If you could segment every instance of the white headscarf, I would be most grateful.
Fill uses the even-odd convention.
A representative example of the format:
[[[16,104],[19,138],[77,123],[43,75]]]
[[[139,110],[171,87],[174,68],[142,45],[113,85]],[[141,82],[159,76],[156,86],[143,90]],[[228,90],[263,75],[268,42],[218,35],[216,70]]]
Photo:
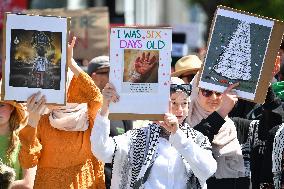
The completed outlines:
[[[245,176],[245,170],[243,157],[240,144],[237,138],[237,132],[234,123],[230,118],[226,117],[225,122],[220,129],[217,135],[215,135],[212,142],[212,146],[213,154],[217,162],[217,170],[214,176],[219,179],[224,178],[236,178]],[[206,119],[212,112],[205,111],[199,104],[198,95],[199,89],[197,86],[198,73],[197,73],[191,83],[192,85],[192,92],[190,98],[189,110],[189,114],[187,120],[188,124],[193,127],[200,123],[202,119]]]

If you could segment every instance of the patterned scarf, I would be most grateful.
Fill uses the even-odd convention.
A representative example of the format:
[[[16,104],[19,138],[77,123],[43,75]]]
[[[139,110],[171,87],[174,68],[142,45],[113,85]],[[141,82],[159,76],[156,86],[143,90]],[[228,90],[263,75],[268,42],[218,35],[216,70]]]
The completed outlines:
[[[277,131],[274,139],[272,157],[272,171],[274,175],[273,179],[274,181],[274,185],[275,189],[280,189],[281,187],[282,165],[281,167],[281,165],[283,157],[284,141],[284,124],[282,124],[282,126]]]
[[[123,157],[118,159],[115,157],[121,157],[123,152],[124,151],[118,152],[116,149],[113,159],[113,174],[118,175],[120,179],[114,181],[119,184],[118,189],[131,188],[135,188],[133,189],[143,188],[144,184],[147,180],[150,173],[151,168],[155,161],[158,155],[157,152],[157,148],[159,141],[161,130],[160,126],[156,124],[149,124],[149,126],[143,128],[132,130],[128,132],[130,141],[129,151],[126,156],[126,158]],[[202,136],[204,140],[204,136],[197,133],[194,129],[190,128],[188,124],[185,124],[180,126],[182,130],[186,133],[187,137],[192,137],[195,143],[202,147],[207,149],[211,149],[211,146],[205,146],[204,141],[200,138]],[[201,189],[201,186],[197,177],[196,178],[187,161],[183,159],[186,169],[187,181],[187,189]],[[121,143],[125,142],[125,138],[120,138],[119,136],[114,138],[115,143]]]

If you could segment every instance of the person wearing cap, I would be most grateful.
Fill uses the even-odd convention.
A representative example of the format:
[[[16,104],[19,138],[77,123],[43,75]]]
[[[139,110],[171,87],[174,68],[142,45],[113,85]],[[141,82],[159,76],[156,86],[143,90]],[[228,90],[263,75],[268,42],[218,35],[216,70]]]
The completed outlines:
[[[46,105],[46,99],[38,92],[29,97],[27,101],[27,109],[29,116],[27,126],[20,131],[20,139],[22,144],[19,155],[21,165],[26,168],[37,166],[37,170],[34,185],[34,189],[61,189],[74,188],[81,189],[90,188],[105,189],[104,176],[104,167],[102,162],[98,160],[92,155],[90,141],[90,136],[95,116],[102,103],[102,96],[99,89],[92,80],[77,64],[73,58],[73,49],[76,39],[74,36],[71,45],[68,45],[67,60],[67,64],[71,71],[67,73],[67,102],[65,106]],[[49,112],[45,111],[48,107]]]
[[[27,116],[26,107],[22,104],[11,101],[0,101],[0,170],[1,168],[0,175],[0,186],[5,183],[7,184],[9,183],[11,188],[33,188],[34,179],[35,175],[36,168],[27,169],[23,169],[20,165],[18,155],[20,148],[20,142],[18,137],[19,131],[27,122]],[[9,177],[6,175],[12,175]],[[0,88],[1,89],[1,83]],[[1,90],[0,94],[1,96]]]
[[[109,81],[109,71],[110,69],[109,56],[99,56],[94,58],[89,62],[87,71],[88,75],[92,77],[92,78],[95,83],[100,89],[102,91],[103,89]],[[126,132],[132,129],[133,129],[133,122],[129,120],[114,120],[110,121],[110,136],[112,137],[117,136]],[[106,189],[110,188],[112,171],[112,166],[110,163],[106,163],[105,166],[105,177]]]
[[[101,110],[96,117],[95,124],[91,136],[91,146],[93,154],[99,159],[107,163],[113,162],[113,172],[111,186],[112,189],[125,188],[175,188],[180,189],[193,188],[197,189],[206,188],[206,181],[216,170],[216,162],[212,155],[211,146],[208,138],[203,135],[199,132],[189,127],[185,121],[188,112],[189,98],[191,91],[191,84],[186,84],[180,79],[175,77],[171,79],[170,92],[170,108],[169,112],[165,114],[163,121],[156,121],[147,126],[129,131],[122,135],[114,137],[109,137],[110,127],[108,118],[109,104],[117,102],[119,98],[113,85],[108,83],[102,92],[104,100]]]
[[[109,81],[109,73],[110,69],[109,56],[99,56],[94,58],[89,62],[87,70],[88,75],[92,78],[96,85],[98,86],[101,91]]]
[[[185,83],[190,83],[193,78],[196,74],[201,68],[202,63],[199,58],[195,55],[189,55],[181,58],[176,62],[175,67],[175,72],[174,72],[170,75],[173,77],[178,77],[182,79]]]

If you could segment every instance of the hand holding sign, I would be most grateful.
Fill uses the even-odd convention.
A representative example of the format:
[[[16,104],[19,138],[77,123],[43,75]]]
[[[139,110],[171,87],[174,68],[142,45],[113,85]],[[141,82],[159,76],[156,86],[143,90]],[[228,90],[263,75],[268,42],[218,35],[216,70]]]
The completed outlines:
[[[156,123],[163,127],[164,128],[169,132],[172,134],[175,134],[179,127],[179,121],[177,117],[172,112],[172,103],[170,99],[169,106],[169,113],[165,113],[164,117],[164,121],[157,121],[153,122]]]
[[[103,105],[102,105],[100,114],[103,116],[107,116],[107,115],[109,111],[109,105],[111,102],[115,102],[114,103],[119,101],[119,97],[116,91],[114,86],[110,83],[107,83],[103,90],[102,89],[103,101]]]

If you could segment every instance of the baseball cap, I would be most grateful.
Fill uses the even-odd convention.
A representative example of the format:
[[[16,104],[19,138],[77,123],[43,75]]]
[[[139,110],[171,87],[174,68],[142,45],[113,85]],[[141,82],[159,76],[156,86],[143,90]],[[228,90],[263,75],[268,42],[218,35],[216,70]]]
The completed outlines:
[[[109,56],[99,56],[94,58],[89,62],[87,70],[88,75],[90,75],[95,72],[99,70],[100,69],[105,68],[109,68],[110,66],[109,60]]]

